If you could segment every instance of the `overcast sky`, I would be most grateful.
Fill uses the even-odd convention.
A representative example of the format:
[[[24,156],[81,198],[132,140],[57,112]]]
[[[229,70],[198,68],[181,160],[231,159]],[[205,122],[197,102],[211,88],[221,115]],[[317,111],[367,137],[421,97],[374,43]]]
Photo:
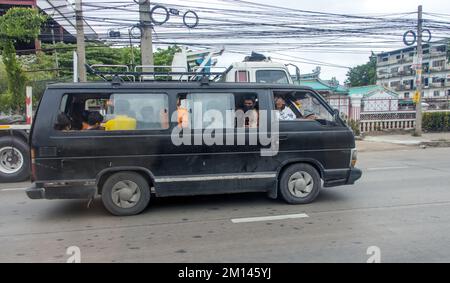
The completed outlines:
[[[357,1],[345,0],[336,1],[314,0],[303,1],[293,0],[246,0],[254,3],[280,6],[292,9],[297,9],[331,13],[348,14],[371,16],[381,16],[387,14],[413,12],[417,11],[418,5],[423,5],[423,12],[447,14],[444,18],[435,19],[450,22],[450,1],[438,0],[401,0],[361,0]],[[348,53],[340,53],[326,52],[319,49],[309,50],[297,48],[275,53],[265,52],[265,55],[281,59],[286,59],[285,63],[289,60],[289,56],[304,58],[350,67],[367,62],[371,48],[366,46],[362,52]],[[177,5],[199,7],[207,7],[233,9],[247,9],[232,1],[214,0],[161,0],[155,1],[151,0],[152,4],[162,4],[170,8]],[[345,80],[348,69],[344,68],[322,66],[321,79],[329,79],[335,76],[342,84]],[[84,15],[91,16],[101,17],[105,16],[137,20],[137,13],[130,13],[125,16],[123,12],[109,11],[97,12]],[[245,55],[226,52],[218,59],[218,66],[228,67],[233,61],[242,61]],[[84,3],[97,3],[103,5],[116,5],[126,3],[133,3],[132,0],[83,0]],[[317,65],[296,62],[302,73],[310,73]],[[398,43],[391,43],[388,49],[384,50],[377,49],[376,52],[387,51],[404,47],[401,36],[399,36]],[[155,27],[156,34],[155,38],[169,30],[163,26]],[[199,11],[200,24],[205,23],[205,18],[210,16]],[[225,50],[234,51],[239,47],[225,46]],[[188,35],[190,31],[185,28],[179,31]],[[234,39],[230,38],[224,41],[232,43]],[[283,39],[273,39],[273,42],[284,41]],[[175,17],[171,17],[171,21],[180,21]],[[249,16],[245,21],[253,21]],[[338,38],[342,41],[349,40],[345,38]],[[267,42],[271,40],[266,38],[262,41]],[[310,40],[303,37],[298,40]],[[417,14],[408,17],[416,18]],[[450,30],[445,36],[450,36]],[[244,52],[251,52],[248,48]],[[189,38],[182,40],[195,40]],[[415,30],[415,25],[410,27]],[[268,7],[265,11],[271,11]]]
[[[450,14],[450,1],[438,0],[424,0],[420,1],[416,0],[360,0],[356,1],[352,0],[341,0],[337,1],[315,0],[308,1],[288,0],[264,0],[256,1],[250,0],[255,2],[305,10],[319,11],[335,13],[352,14],[371,14],[378,13],[382,14],[389,13],[400,13],[417,11],[417,6],[422,5],[424,12],[441,13]],[[370,51],[365,54],[325,54],[306,52],[302,52],[300,48],[291,53],[299,57],[308,57],[315,60],[330,62],[340,65],[349,66],[355,66],[367,62],[370,55]],[[346,78],[347,69],[327,67],[321,66],[322,73],[321,78],[328,79],[335,76],[342,84]],[[302,73],[307,73],[314,69],[315,65],[305,64],[298,64]],[[233,55],[230,59],[241,59],[242,56]],[[396,48],[403,48],[401,42]],[[399,41],[403,40],[399,37]],[[228,57],[227,60],[222,60],[228,62]]]

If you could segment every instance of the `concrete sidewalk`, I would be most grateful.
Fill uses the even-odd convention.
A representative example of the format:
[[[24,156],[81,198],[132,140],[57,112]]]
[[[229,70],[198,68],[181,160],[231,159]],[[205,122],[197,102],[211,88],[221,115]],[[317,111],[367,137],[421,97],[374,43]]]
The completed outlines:
[[[450,132],[442,132],[440,133],[425,133],[420,137],[415,137],[410,134],[398,135],[391,135],[371,136],[367,136],[363,139],[366,141],[379,142],[396,144],[403,145],[419,145],[428,143],[439,142],[450,142]]]
[[[394,135],[367,136],[361,141],[357,141],[357,147],[359,151],[381,151],[388,150],[411,149],[419,147],[450,147],[450,132],[443,132],[441,133],[425,133],[420,137],[415,137],[410,134]]]

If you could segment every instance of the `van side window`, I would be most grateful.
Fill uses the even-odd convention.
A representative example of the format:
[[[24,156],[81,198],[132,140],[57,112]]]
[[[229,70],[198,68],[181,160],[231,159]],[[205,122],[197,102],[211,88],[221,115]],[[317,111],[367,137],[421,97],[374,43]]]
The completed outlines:
[[[256,94],[250,93],[189,93],[187,94],[179,94],[177,100],[177,112],[176,114],[178,127],[197,129],[228,129],[237,127],[258,128],[258,99]]]
[[[65,94],[62,98],[58,114],[55,118],[54,129],[61,131],[69,131],[92,130],[104,130],[101,124],[103,123],[106,113],[109,94]]]
[[[299,121],[310,120],[315,121],[323,125],[332,126],[338,125],[337,124],[334,117],[322,103],[313,94],[308,92],[288,91],[274,91],[273,95],[276,114],[279,121]]]
[[[147,94],[145,93],[135,94],[115,93],[117,94],[112,94],[108,103],[108,108],[105,125],[105,130],[140,130],[163,129],[168,129],[169,125],[168,120],[168,98],[167,94],[157,93]]]
[[[155,94],[133,94],[117,93],[115,94],[84,94],[64,95],[60,107],[60,113],[57,115],[54,128],[62,131],[99,130],[106,131],[129,130],[148,130],[167,129],[169,125],[168,120],[168,95],[159,93]]]

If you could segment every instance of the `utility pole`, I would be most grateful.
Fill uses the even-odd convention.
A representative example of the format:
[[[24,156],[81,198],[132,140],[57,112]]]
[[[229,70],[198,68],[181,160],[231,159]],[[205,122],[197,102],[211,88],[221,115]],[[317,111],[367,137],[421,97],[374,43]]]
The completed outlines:
[[[77,39],[77,70],[79,82],[87,82],[85,64],[86,60],[85,51],[85,42],[83,18],[82,5],[82,0],[75,0],[76,27]]]
[[[150,0],[140,0],[139,3],[139,9],[141,29],[141,65],[153,65],[154,60],[153,59],[152,33],[152,26],[150,14]],[[144,70],[147,71],[153,71],[151,70]]]
[[[422,4],[418,8],[418,14],[417,37],[417,55],[416,78],[416,93],[418,93],[418,96],[416,104],[416,116],[414,136],[421,136],[422,134],[422,76],[422,63],[423,59],[422,44]]]
[[[55,62],[56,76],[59,77],[59,65],[58,54],[55,39],[54,31],[54,27],[52,24],[51,28],[51,32],[53,45],[54,51],[53,55],[54,55]]]
[[[133,69],[135,65],[134,53],[131,33],[131,29],[129,29],[128,32],[129,37],[130,49],[131,55],[130,53],[131,63],[130,61],[131,65],[131,69]]]

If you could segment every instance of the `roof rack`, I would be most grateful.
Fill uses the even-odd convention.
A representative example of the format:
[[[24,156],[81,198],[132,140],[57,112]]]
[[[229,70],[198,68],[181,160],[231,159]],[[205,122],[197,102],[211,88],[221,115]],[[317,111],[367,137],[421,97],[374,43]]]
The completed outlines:
[[[128,66],[124,65],[92,65],[90,66],[86,64],[86,69],[89,74],[95,75],[101,78],[105,81],[110,81],[115,83],[126,82],[124,81],[134,82],[138,81],[142,82],[147,81],[200,81],[203,83],[211,81],[220,81],[220,79],[226,75],[226,71],[224,72],[188,71],[175,72],[170,70],[174,66],[145,65],[135,66],[134,71],[130,71]],[[178,69],[187,69],[183,67],[175,67]]]

